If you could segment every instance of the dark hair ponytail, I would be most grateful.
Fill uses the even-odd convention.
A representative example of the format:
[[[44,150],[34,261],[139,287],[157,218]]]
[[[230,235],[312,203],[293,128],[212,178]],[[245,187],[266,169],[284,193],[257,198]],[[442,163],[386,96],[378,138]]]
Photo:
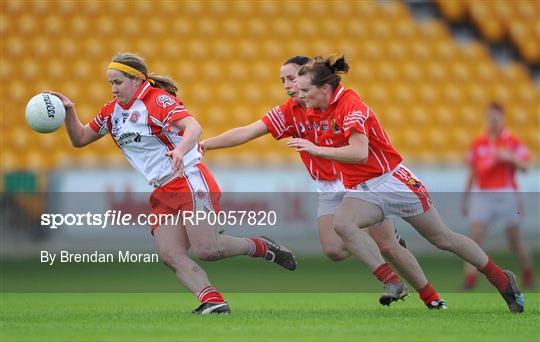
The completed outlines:
[[[313,61],[301,67],[298,72],[298,75],[303,75],[310,74],[312,84],[318,87],[322,87],[324,84],[328,84],[334,89],[338,86],[341,80],[339,74],[343,74],[349,72],[349,66],[345,60],[345,56],[339,56],[333,55],[325,58],[320,56],[315,57]]]
[[[328,58],[328,62],[327,62],[329,67],[333,72],[337,74],[340,73],[340,74],[347,73],[349,69],[349,65],[346,63],[344,55],[339,57],[337,56],[332,56]]]

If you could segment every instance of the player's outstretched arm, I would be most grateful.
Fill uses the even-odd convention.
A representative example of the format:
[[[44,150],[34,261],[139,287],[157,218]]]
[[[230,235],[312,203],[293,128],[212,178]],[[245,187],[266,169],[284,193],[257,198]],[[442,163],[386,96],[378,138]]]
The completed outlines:
[[[251,140],[253,140],[268,133],[268,129],[261,119],[249,125],[232,129],[221,134],[220,135],[203,140],[200,144],[203,151],[207,151],[217,149],[231,147],[243,144]]]
[[[97,140],[102,137],[102,136],[90,128],[89,124],[83,125],[78,118],[77,115],[74,104],[69,98],[62,94],[57,92],[51,91],[46,91],[60,98],[64,106],[66,111],[65,122],[65,126],[69,137],[73,146],[79,148],[87,145]]]

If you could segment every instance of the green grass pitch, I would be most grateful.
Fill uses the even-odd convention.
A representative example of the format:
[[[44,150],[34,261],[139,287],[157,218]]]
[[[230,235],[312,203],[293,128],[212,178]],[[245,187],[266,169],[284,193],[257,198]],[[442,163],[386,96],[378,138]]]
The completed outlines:
[[[277,294],[227,294],[234,314],[227,316],[194,316],[188,312],[198,304],[190,294],[69,294],[6,294],[2,300],[2,341],[26,340],[47,341],[128,340],[167,341],[171,340],[228,341],[313,341],[317,340],[342,341],[539,341],[539,294],[528,295],[528,308],[525,314],[510,314],[497,294],[477,293],[454,293],[444,294],[450,305],[447,311],[431,311],[424,308],[418,299],[411,296],[404,302],[395,303],[390,307],[382,307],[377,303],[377,294]]]
[[[259,260],[239,258],[212,263],[201,263],[218,289],[223,291],[234,313],[228,316],[195,316],[190,313],[198,304],[195,296],[186,292],[177,282],[172,272],[162,265],[118,265],[68,264],[61,267],[51,267],[31,261],[1,260],[0,341],[220,341],[527,341],[540,341],[540,293],[526,292],[526,313],[511,314],[502,299],[484,279],[480,279],[477,292],[462,293],[458,291],[462,278],[462,263],[454,257],[430,255],[418,258],[430,281],[448,303],[448,311],[434,311],[426,309],[412,289],[409,298],[384,308],[377,302],[381,287],[366,269],[351,258],[343,262],[333,263],[323,258],[301,258],[296,272],[289,272]],[[495,260],[520,273],[514,259],[507,255],[496,255]],[[540,264],[537,254],[534,263]]]

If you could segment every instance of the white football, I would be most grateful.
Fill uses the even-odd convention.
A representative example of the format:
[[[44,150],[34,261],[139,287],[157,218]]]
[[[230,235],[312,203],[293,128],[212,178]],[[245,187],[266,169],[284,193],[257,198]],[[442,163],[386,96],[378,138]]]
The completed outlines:
[[[34,130],[40,133],[50,133],[55,131],[63,124],[65,116],[65,109],[61,100],[57,96],[47,93],[40,93],[31,98],[26,107],[25,115],[29,126]]]

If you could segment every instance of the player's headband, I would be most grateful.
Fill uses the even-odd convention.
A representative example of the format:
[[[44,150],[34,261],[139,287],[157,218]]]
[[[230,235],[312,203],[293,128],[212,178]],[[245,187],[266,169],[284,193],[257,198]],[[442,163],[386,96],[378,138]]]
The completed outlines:
[[[125,64],[120,63],[116,62],[111,62],[108,67],[109,69],[113,69],[121,71],[126,73],[132,76],[139,78],[143,80],[147,80],[148,79],[153,85],[154,81],[154,80],[148,78],[145,74],[134,68]]]

